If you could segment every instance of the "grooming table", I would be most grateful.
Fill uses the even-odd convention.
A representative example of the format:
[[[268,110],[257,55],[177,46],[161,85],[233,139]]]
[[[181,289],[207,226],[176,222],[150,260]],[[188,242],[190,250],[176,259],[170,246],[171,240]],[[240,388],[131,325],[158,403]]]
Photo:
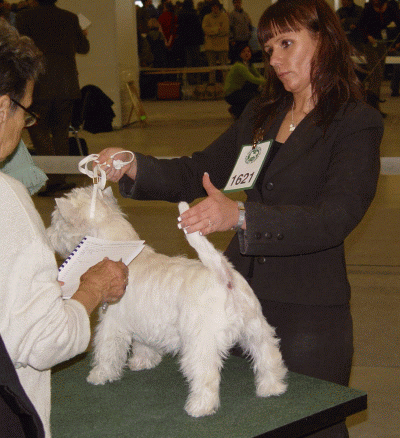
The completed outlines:
[[[148,438],[241,438],[245,437],[296,438],[344,420],[348,416],[367,408],[367,396],[364,392],[293,373],[288,374],[288,391],[279,397],[259,398],[255,395],[254,376],[249,362],[242,358],[231,356],[226,362],[222,372],[221,391],[221,406],[215,415],[199,418],[193,418],[187,415],[183,408],[188,392],[187,384],[180,372],[177,359],[167,356],[156,369],[136,372],[126,369],[121,380],[99,386],[90,385],[85,381],[90,369],[90,355],[81,356],[54,369],[52,377],[52,434],[54,438],[81,438],[94,437],[131,438],[135,437]]]

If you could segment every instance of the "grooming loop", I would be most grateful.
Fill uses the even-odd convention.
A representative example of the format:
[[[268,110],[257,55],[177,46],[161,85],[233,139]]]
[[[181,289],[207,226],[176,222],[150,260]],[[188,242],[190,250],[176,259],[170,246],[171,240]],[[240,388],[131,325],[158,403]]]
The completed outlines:
[[[94,218],[96,205],[96,199],[97,191],[101,197],[102,195],[102,191],[105,187],[107,178],[105,170],[101,167],[105,164],[100,165],[98,161],[99,155],[97,154],[91,154],[86,157],[79,162],[78,167],[79,171],[93,179],[93,189],[91,201],[90,212],[90,219]],[[133,152],[129,151],[122,151],[114,154],[109,158],[113,159],[112,165],[115,169],[119,170],[126,165],[130,164],[135,158]],[[121,160],[115,158],[117,154],[126,153],[131,154],[131,159],[125,162]],[[89,163],[92,163],[92,171],[89,167]],[[106,164],[106,167],[111,167],[111,164]]]

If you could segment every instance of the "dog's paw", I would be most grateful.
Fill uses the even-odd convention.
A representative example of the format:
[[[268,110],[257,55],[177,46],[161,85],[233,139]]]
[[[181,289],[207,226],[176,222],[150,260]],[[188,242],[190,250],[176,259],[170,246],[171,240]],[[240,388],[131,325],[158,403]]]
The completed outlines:
[[[133,371],[138,371],[142,370],[151,369],[155,367],[161,362],[162,356],[156,353],[157,354],[146,356],[133,355],[128,361],[128,367]]]
[[[280,380],[276,380],[272,382],[270,381],[272,380],[265,380],[257,383],[256,394],[256,395],[260,397],[264,397],[275,396],[283,394],[286,390],[287,389],[287,385],[284,381]]]
[[[90,372],[87,378],[87,382],[96,385],[103,385],[109,381],[110,382],[114,380],[117,380],[119,377],[110,378],[110,376],[107,376],[104,370],[103,370],[98,367],[94,367]]]
[[[215,414],[219,407],[219,398],[215,399],[214,396],[212,402],[208,396],[208,400],[198,397],[189,397],[185,405],[185,410],[187,414],[193,417],[198,417],[207,416]]]

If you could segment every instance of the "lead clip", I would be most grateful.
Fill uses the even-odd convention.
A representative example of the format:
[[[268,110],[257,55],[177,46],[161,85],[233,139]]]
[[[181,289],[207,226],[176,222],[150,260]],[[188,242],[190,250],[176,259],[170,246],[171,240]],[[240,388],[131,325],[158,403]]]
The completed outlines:
[[[259,128],[255,134],[254,136],[252,148],[253,150],[256,148],[257,144],[261,142],[263,140],[265,133],[264,129],[263,128]]]

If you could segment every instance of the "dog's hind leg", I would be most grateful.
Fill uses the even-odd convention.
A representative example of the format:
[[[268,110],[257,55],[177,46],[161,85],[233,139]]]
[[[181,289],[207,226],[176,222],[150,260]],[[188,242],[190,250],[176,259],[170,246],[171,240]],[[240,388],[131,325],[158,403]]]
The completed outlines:
[[[215,347],[215,341],[208,345],[204,346],[199,346],[202,342],[199,338],[194,343],[183,350],[183,354],[181,358],[181,369],[189,384],[189,395],[185,405],[185,409],[188,414],[194,417],[199,417],[214,414],[220,406],[219,396],[220,372],[222,365],[222,359]]]
[[[185,407],[186,412],[193,417],[197,417],[214,414],[219,407],[220,403],[219,393],[220,381],[220,375],[223,365],[223,361],[227,356],[230,349],[233,343],[233,337],[227,320],[221,307],[214,304],[214,310],[210,308],[208,312],[200,316],[198,321],[192,321],[193,334],[188,337],[181,348],[181,357],[180,359],[181,369],[189,384],[189,395],[186,402]]]
[[[157,366],[161,362],[162,358],[162,354],[150,347],[135,341],[134,341],[132,345],[132,355],[128,361],[128,367],[133,371],[137,371],[147,369],[151,369]]]
[[[287,370],[283,362],[279,347],[279,340],[275,336],[275,331],[267,322],[261,314],[244,322],[242,337],[239,341],[242,347],[251,357],[253,361],[253,368],[255,373],[256,389],[257,396],[266,397],[273,395],[278,395],[285,392],[287,385],[284,380]]]
[[[125,366],[131,341],[131,335],[127,332],[121,331],[121,326],[118,320],[110,317],[107,313],[97,327],[94,339],[94,350],[93,367],[87,379],[88,382],[94,384],[102,384],[120,379],[124,365]],[[109,308],[108,312],[112,311]]]

